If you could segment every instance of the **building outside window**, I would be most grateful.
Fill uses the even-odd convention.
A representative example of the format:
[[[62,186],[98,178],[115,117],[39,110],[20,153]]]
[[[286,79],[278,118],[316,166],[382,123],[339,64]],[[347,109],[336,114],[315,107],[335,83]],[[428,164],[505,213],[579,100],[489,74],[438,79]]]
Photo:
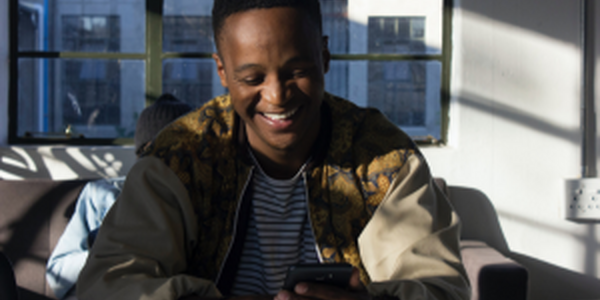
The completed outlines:
[[[212,0],[96,0],[11,0],[12,34],[17,36],[18,45],[13,58],[17,61],[10,70],[20,80],[11,86],[11,111],[10,134],[10,143],[70,143],[111,144],[122,138],[132,138],[139,112],[163,93],[170,93],[197,108],[213,97],[228,92],[221,85],[211,56],[215,49],[211,20]],[[332,54],[330,70],[325,77],[327,91],[350,100],[361,106],[375,107],[380,110],[394,123],[418,140],[443,140],[442,124],[443,82],[449,83],[447,53],[443,53],[444,24],[450,24],[444,17],[444,8],[449,6],[449,0],[321,0],[324,32],[329,38],[328,46]]]
[[[66,60],[61,64],[62,116],[62,123],[73,126],[82,125],[90,126],[99,125],[109,125],[120,126],[121,97],[119,63],[114,60],[97,60]],[[64,51],[81,52],[120,52],[120,16],[78,15],[64,15],[61,17],[62,43]]]
[[[393,1],[381,0],[377,1],[355,0],[322,0],[324,23],[324,34],[330,36],[330,47],[333,59],[330,72],[326,77],[326,88],[329,92],[348,99],[361,106],[377,108],[393,122],[417,140],[435,141],[442,138],[442,111],[443,32],[443,20],[444,0],[401,0]]]
[[[323,19],[323,33],[328,36],[328,45],[329,49],[332,54],[343,54],[348,53],[349,47],[349,31],[348,4],[348,0],[326,0],[321,2],[321,7]],[[330,65],[330,71],[325,75],[326,85],[326,90],[331,93],[344,98],[348,98],[348,63],[337,60],[333,60]]]
[[[195,9],[195,13],[200,15],[191,15],[190,12],[194,12],[194,8],[178,7],[175,1],[165,1],[165,7],[170,13],[177,14],[163,17],[163,51],[175,53],[211,53],[215,51],[210,10]],[[194,107],[199,107],[214,96],[213,91],[213,75],[215,66],[211,58],[188,59],[172,58],[163,61],[163,92],[171,93],[179,99],[185,101]]]
[[[97,2],[57,0],[11,0],[11,10],[23,12],[18,14],[19,31],[24,31],[37,42],[18,43],[16,51],[17,68],[11,67],[11,71],[18,79],[17,88],[11,85],[11,115],[17,115],[16,123],[11,117],[9,141],[23,143],[79,143],[102,144],[110,143],[120,137],[132,138],[137,117],[145,105],[145,62],[134,54],[145,52],[145,9],[144,0],[136,0],[124,2],[110,0]],[[36,12],[35,26],[21,26],[30,22],[26,12]],[[36,92],[31,94],[29,86],[35,87]]]

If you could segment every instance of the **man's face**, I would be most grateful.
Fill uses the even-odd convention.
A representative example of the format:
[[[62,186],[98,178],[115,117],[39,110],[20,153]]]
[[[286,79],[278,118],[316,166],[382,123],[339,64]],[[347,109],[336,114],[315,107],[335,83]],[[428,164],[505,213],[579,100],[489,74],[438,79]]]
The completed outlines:
[[[248,140],[253,149],[268,157],[275,155],[291,156],[298,159],[304,159],[293,155],[307,153],[316,139],[320,126],[320,111],[324,90],[324,74],[327,70],[329,61],[329,53],[326,48],[326,41],[320,34],[318,29],[305,12],[297,9],[281,7],[282,8],[256,9],[231,15],[226,19],[219,37],[219,56],[214,55],[222,85],[229,89],[234,109],[245,122]]]

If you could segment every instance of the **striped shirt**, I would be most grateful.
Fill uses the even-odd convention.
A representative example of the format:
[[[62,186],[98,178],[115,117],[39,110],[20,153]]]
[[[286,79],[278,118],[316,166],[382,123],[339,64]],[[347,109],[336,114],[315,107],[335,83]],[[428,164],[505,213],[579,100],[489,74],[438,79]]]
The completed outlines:
[[[232,295],[274,295],[281,289],[289,266],[299,263],[314,263],[318,262],[315,239],[307,216],[305,183],[303,179],[306,163],[293,178],[285,180],[277,180],[266,175],[257,162],[257,169],[251,183],[253,186],[252,207],[249,218],[249,222],[238,269],[232,287]]]

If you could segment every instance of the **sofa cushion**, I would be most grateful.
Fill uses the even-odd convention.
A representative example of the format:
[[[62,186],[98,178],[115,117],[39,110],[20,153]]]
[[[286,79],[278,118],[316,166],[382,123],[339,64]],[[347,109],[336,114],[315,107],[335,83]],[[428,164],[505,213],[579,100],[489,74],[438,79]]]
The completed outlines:
[[[54,298],[53,293],[46,283],[45,276],[45,268],[47,260],[65,228],[72,213],[75,202],[82,188],[88,180],[58,181],[46,179],[29,179],[20,181],[12,181],[0,180],[0,248],[13,263],[17,285],[20,289],[20,299],[47,299],[46,297]]]

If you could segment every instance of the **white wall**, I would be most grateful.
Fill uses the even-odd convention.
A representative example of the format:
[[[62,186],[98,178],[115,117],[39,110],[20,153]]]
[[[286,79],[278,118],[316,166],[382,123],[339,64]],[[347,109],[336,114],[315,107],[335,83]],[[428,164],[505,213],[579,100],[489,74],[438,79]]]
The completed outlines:
[[[600,298],[600,231],[595,224],[578,224],[564,220],[561,212],[564,179],[578,177],[580,173],[580,98],[579,1],[549,0],[455,0],[451,119],[449,145],[423,149],[435,175],[444,177],[450,184],[472,187],[483,191],[490,199],[497,210],[502,228],[513,257],[530,269],[530,299],[536,300]],[[41,177],[64,178],[109,176],[126,173],[134,159],[131,147],[2,147],[0,151],[0,178],[19,177]],[[0,138],[6,142],[7,126],[6,110],[7,84],[7,18],[0,17],[0,114]],[[0,1],[0,16],[8,16],[6,1]],[[600,92],[600,75],[595,86]]]
[[[461,0],[457,5],[454,18],[452,95],[450,144],[446,147],[423,149],[435,175],[445,177],[450,184],[477,188],[488,196],[496,208],[505,237],[514,256],[529,268],[531,277],[530,299],[600,299],[600,251],[598,225],[578,224],[565,220],[562,214],[564,179],[580,177],[580,90],[581,74],[580,35],[580,1],[544,0]]]

